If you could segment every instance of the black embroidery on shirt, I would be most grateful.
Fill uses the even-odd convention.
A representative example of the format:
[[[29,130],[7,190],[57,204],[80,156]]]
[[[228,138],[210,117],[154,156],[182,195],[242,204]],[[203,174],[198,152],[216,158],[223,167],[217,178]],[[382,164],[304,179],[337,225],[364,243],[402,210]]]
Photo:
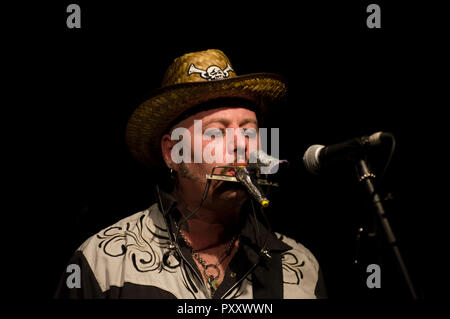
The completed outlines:
[[[130,258],[136,270],[140,272],[156,271],[160,272],[164,270],[170,272],[174,272],[180,265],[180,261],[176,254],[170,254],[162,256],[153,248],[157,247],[163,250],[168,249],[169,245],[169,237],[164,235],[163,231],[168,231],[161,227],[156,227],[154,232],[146,223],[145,214],[143,214],[136,223],[135,227],[131,228],[128,222],[125,228],[118,226],[109,227],[101,233],[97,234],[97,238],[101,240],[98,247],[103,249],[104,254],[113,257],[126,256]]]
[[[158,225],[151,223],[152,230],[147,223],[151,220],[150,215],[153,211],[151,210],[146,214],[141,215],[132,228],[129,222],[125,227],[115,226],[110,227],[97,235],[97,238],[101,240],[98,247],[102,249],[105,254],[112,257],[124,256],[130,259],[135,269],[140,272],[158,271],[159,272],[166,271],[174,274],[181,265],[182,282],[186,289],[197,299],[199,291],[193,281],[193,275],[188,266],[183,263],[175,250],[170,248],[170,241],[167,229]]]
[[[177,253],[173,250],[170,250],[163,254],[163,262],[164,266],[169,268],[174,269],[180,266],[180,259]],[[175,261],[175,263],[172,262]],[[162,270],[161,268],[160,272]]]
[[[294,273],[296,278],[296,281],[286,281],[286,277],[283,282],[287,284],[299,285],[301,281],[303,278],[303,273],[301,269],[305,264],[303,260],[300,264],[298,258],[293,254],[289,252],[287,252],[282,254],[282,267],[285,271]]]

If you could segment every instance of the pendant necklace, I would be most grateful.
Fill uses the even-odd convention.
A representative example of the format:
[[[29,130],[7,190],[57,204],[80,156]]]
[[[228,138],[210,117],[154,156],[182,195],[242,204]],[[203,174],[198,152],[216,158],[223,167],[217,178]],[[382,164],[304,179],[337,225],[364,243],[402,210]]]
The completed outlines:
[[[216,291],[219,285],[219,281],[218,280],[221,274],[219,266],[231,253],[239,236],[240,235],[236,235],[231,239],[223,256],[216,264],[211,263],[207,264],[206,262],[199,254],[191,245],[187,240],[185,236],[179,229],[179,231],[182,238],[185,243],[191,249],[192,255],[195,259],[199,262],[203,269],[203,273],[207,280],[207,282],[213,294]]]

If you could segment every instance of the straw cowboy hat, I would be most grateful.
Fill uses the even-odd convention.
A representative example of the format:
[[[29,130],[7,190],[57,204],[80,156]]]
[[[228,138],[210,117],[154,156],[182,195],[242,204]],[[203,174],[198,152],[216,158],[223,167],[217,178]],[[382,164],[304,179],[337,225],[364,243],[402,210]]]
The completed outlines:
[[[158,167],[163,164],[162,160],[160,143],[162,135],[166,133],[180,116],[200,105],[205,105],[212,101],[226,98],[241,99],[253,104],[258,110],[262,111],[285,98],[286,94],[286,84],[282,77],[276,74],[266,73],[257,73],[238,76],[226,55],[221,50],[208,50],[197,52],[189,53],[175,59],[166,72],[160,88],[153,91],[150,98],[135,109],[127,124],[126,131],[126,141],[133,156],[148,167]]]

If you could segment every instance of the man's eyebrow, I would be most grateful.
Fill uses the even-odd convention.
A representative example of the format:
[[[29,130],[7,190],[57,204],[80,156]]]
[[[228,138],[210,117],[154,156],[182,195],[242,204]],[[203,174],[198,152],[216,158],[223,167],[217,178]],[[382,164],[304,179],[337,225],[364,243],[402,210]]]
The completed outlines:
[[[228,119],[224,118],[217,118],[213,119],[203,122],[203,126],[206,126],[212,123],[219,122],[217,123],[222,123],[223,125],[228,126],[230,122]]]
[[[224,126],[228,126],[230,122],[228,119],[224,118],[216,118],[207,121],[202,124],[205,126],[206,126],[212,123],[216,123],[215,122],[223,124]],[[253,124],[258,125],[258,121],[254,119],[250,118],[246,118],[242,121],[241,121],[239,126],[242,126],[249,123]]]
[[[258,126],[258,121],[255,119],[249,118],[245,118],[240,124],[240,126],[242,126],[249,123],[252,124],[256,124],[254,125]]]

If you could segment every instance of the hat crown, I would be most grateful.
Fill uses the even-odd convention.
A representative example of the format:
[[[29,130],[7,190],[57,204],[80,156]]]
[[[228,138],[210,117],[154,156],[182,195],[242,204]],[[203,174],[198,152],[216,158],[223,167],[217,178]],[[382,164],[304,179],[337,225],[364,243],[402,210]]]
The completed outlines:
[[[170,65],[165,74],[162,83],[162,87],[183,83],[194,82],[204,82],[222,80],[235,77],[236,75],[226,55],[222,51],[214,49],[189,53],[175,59],[173,63]]]

